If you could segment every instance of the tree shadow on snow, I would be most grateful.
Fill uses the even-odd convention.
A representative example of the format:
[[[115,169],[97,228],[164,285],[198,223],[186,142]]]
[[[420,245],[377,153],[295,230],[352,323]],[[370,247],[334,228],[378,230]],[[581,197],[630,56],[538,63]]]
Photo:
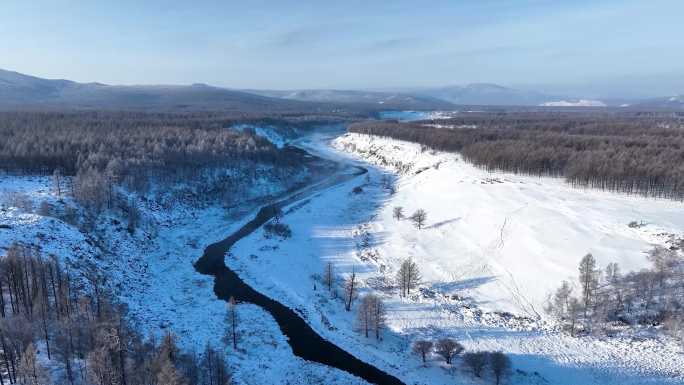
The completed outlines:
[[[425,229],[433,229],[438,228],[445,225],[456,222],[462,219],[462,217],[458,217],[454,218],[438,222],[431,225],[425,227]]]
[[[430,286],[437,291],[444,293],[451,293],[455,294],[454,292],[465,290],[472,289],[482,286],[494,281],[498,278],[495,276],[484,276],[482,277],[475,277],[457,281],[445,282],[434,283]]]

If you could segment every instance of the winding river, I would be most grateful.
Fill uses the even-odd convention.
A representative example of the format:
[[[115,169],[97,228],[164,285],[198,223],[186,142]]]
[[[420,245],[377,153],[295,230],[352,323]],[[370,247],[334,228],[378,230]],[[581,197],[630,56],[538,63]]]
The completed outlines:
[[[306,198],[319,191],[342,183],[366,173],[366,169],[353,165],[353,171],[349,172],[350,168],[346,167],[336,174],[318,183],[301,190],[279,201],[262,207],[252,220],[223,240],[208,246],[203,255],[195,264],[196,270],[202,274],[211,275],[215,278],[214,291],[219,298],[228,301],[232,295],[237,301],[253,303],[268,311],[274,318],[283,333],[287,337],[294,354],[306,360],[316,362],[343,370],[374,384],[403,385],[400,380],[357,358],[319,335],[292,309],[260,293],[248,285],[233,271],[225,265],[224,256],[236,242],[252,233],[275,216],[279,209]]]

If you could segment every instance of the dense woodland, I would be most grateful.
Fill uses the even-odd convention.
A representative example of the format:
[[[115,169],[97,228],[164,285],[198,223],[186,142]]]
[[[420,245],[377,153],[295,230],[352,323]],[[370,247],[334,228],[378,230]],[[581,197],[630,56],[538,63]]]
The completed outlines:
[[[219,196],[234,187],[236,178],[246,182],[256,178],[263,168],[277,169],[287,174],[294,173],[293,168],[301,166],[302,158],[292,150],[279,150],[266,140],[249,132],[238,132],[227,128],[238,123],[259,123],[257,118],[238,119],[228,115],[205,113],[170,114],[160,113],[111,112],[0,112],[0,172],[53,175],[57,181],[64,176],[74,176],[64,180],[63,190],[67,190],[82,203],[91,206],[111,206],[111,197],[114,186],[125,186],[129,191],[143,192],[147,190],[152,180],[159,183],[198,182],[212,182],[211,187],[218,191],[203,191],[203,196]],[[270,118],[262,121],[267,124],[279,123],[278,119]],[[316,124],[312,121],[303,124]]]
[[[535,175],[563,176],[571,185],[592,187],[615,191],[684,200],[684,118],[673,115],[598,113],[525,112],[521,113],[483,113],[463,114],[451,119],[411,123],[383,122],[378,121],[355,123],[348,128],[350,132],[384,136],[418,143],[437,150],[460,152],[466,160],[490,170],[500,170]]]
[[[0,262],[0,384],[21,384],[46,385],[55,383],[105,385],[188,385],[201,384],[224,385],[230,383],[230,373],[224,357],[223,348],[207,346],[201,355],[179,351],[173,334],[165,334],[160,342],[151,337],[146,339],[133,328],[126,316],[126,307],[115,303],[106,288],[105,277],[94,268],[76,275],[63,268],[57,258],[43,255],[36,246],[13,244]]]

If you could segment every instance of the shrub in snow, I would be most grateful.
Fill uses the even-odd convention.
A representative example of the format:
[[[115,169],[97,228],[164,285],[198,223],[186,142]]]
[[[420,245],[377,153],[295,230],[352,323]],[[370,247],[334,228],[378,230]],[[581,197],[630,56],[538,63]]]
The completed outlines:
[[[264,227],[265,234],[267,238],[272,238],[270,237],[277,236],[283,238],[290,238],[292,234],[290,227],[286,224],[282,223],[267,223]]]
[[[632,221],[627,225],[631,228],[639,228],[645,225],[643,221],[642,222]]]

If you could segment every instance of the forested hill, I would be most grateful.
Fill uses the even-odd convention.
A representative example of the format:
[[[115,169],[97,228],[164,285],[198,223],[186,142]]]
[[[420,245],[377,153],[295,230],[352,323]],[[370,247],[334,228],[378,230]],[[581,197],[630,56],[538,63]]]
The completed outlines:
[[[72,193],[81,203],[101,206],[109,199],[107,195],[113,185],[122,185],[132,191],[145,192],[152,183],[169,186],[181,183],[210,187],[217,191],[205,191],[204,197],[223,195],[239,184],[257,177],[257,170],[265,168],[285,174],[303,166],[301,158],[295,152],[277,148],[267,140],[249,131],[239,132],[228,127],[243,121],[228,115],[213,113],[187,113],[183,114],[124,112],[0,112],[0,171],[15,174],[33,174],[61,176],[73,176]],[[257,121],[252,118],[245,121],[253,123]],[[269,119],[270,125],[276,121]]]
[[[684,120],[670,115],[551,113],[553,112],[528,113],[483,113],[465,114],[446,120],[406,123],[373,121],[356,123],[349,127],[350,132],[390,137],[396,139],[420,143],[434,149],[461,153],[465,159],[479,166],[492,170],[500,170],[527,174],[561,176],[574,185],[681,200],[684,199]]]
[[[255,112],[290,112],[295,111],[312,113],[332,110],[335,108],[325,104],[275,98],[252,94],[244,92],[201,84],[187,85],[155,85],[121,86],[96,83],[80,83],[68,80],[45,79],[0,69],[0,110],[10,110],[18,108],[60,108],[96,109],[171,110],[187,110],[194,111],[201,110]]]

